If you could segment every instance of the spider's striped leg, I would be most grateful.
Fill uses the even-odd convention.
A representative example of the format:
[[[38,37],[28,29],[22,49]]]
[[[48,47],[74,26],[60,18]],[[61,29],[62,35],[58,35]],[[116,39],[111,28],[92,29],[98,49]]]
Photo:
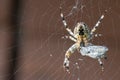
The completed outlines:
[[[103,19],[104,18],[104,14],[102,15],[101,16],[91,31],[91,34],[93,34],[96,30]]]
[[[69,36],[69,39],[75,42],[77,41],[77,39],[71,36]]]
[[[75,42],[77,41],[77,39],[71,36],[64,36],[61,38],[66,38],[71,40]]]
[[[103,63],[102,62],[100,58],[98,58],[98,61],[101,67],[102,71],[104,71]]]
[[[64,23],[65,28],[68,28],[68,26],[64,16],[62,12],[62,7],[60,7],[60,16],[62,19],[63,25]]]
[[[77,40],[77,39],[71,36],[67,36],[66,38],[68,38],[73,41],[76,42]]]
[[[75,51],[76,49],[77,51],[77,46],[78,45],[74,44],[66,51],[64,62],[63,65],[65,69],[67,69],[68,72],[69,70],[69,66],[70,60],[69,62],[70,57]]]
[[[70,35],[74,37],[74,35],[72,31],[70,30],[72,29],[69,29],[66,21],[64,16],[62,12],[62,7],[60,7],[60,15],[62,19],[63,24],[66,29]]]

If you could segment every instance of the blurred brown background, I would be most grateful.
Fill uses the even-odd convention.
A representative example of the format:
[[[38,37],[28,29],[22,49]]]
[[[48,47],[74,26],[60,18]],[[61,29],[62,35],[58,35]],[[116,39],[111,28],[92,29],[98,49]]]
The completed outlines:
[[[73,29],[75,24],[79,21],[83,21],[87,23],[90,28],[92,28],[95,24],[101,15],[105,10],[108,10],[107,14],[106,14],[104,19],[100,25],[97,31],[97,33],[101,33],[103,37],[93,38],[92,43],[99,45],[104,45],[108,47],[109,49],[108,54],[108,58],[107,60],[103,60],[105,68],[105,72],[102,72],[100,67],[97,61],[87,57],[82,57],[78,52],[74,52],[76,53],[72,55],[71,59],[70,68],[71,74],[66,73],[63,68],[62,66],[64,58],[65,51],[73,44],[73,42],[67,39],[63,39],[62,37],[69,34],[65,31],[65,30],[63,25],[61,21],[60,14],[59,10],[60,2],[59,0],[10,0],[12,1],[5,0],[1,0],[0,3],[0,80],[120,80],[120,75],[119,77],[120,71],[120,53],[119,55],[120,42],[119,44],[120,38],[119,33],[120,27],[120,5],[119,7],[120,1],[118,0],[98,0],[100,1],[92,0],[68,0],[62,1],[63,13],[67,16],[66,18],[67,21],[71,29]],[[68,16],[66,15],[68,15],[77,1],[78,1],[79,5],[76,9],[72,11],[72,15]],[[78,63],[79,67],[79,69],[77,68],[75,63]],[[83,59],[82,61],[79,59]]]

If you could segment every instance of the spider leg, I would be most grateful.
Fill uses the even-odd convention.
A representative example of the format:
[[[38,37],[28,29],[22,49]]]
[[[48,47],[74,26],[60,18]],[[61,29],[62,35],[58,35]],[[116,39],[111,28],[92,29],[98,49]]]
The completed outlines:
[[[103,63],[102,62],[100,58],[98,58],[98,61],[101,67],[102,71],[104,71]]]
[[[69,36],[69,39],[75,42],[77,41],[77,39],[71,36]]]
[[[64,36],[61,38],[66,38],[71,40],[75,42],[78,40],[72,36]]]
[[[104,14],[102,15],[101,16],[91,31],[91,35],[95,32],[99,25],[103,19],[104,18]]]
[[[68,38],[73,41],[76,42],[77,40],[77,39],[71,36],[66,36],[66,38]]]
[[[69,65],[70,61],[69,61],[71,54],[72,54],[76,51],[74,50],[77,50],[77,46],[78,45],[74,44],[66,51],[65,55],[64,64],[63,62],[63,66],[68,72],[69,70]]]
[[[66,21],[64,16],[62,12],[62,7],[60,7],[60,15],[62,19],[63,24],[66,29],[70,35],[74,37],[74,35],[72,31],[70,30],[72,29],[69,29]]]

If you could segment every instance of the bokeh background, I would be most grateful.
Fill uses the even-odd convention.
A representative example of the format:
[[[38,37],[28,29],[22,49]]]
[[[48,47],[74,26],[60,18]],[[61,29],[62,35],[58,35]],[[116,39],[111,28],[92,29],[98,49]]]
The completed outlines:
[[[120,80],[120,56],[119,52],[120,46],[119,40],[120,42],[120,8],[119,3],[120,5],[120,0],[98,0],[100,1],[94,0],[64,0],[60,2],[60,0],[0,0],[0,80]],[[96,33],[99,33],[103,35],[100,37],[95,38],[91,41],[93,44],[100,45],[104,45],[108,47],[109,49],[108,53],[108,58],[107,60],[103,60],[104,64],[105,70],[106,71],[102,72],[97,60],[94,60],[88,57],[82,57],[77,51],[71,56],[70,61],[71,61],[70,66],[70,74],[69,74],[62,68],[64,57],[65,52],[73,43],[73,42],[69,40],[64,38],[65,35],[68,35],[61,21],[59,8],[61,3],[63,8],[63,12],[66,17],[66,21],[67,21],[70,28],[73,29],[75,24],[79,21],[84,21],[91,28],[93,27],[99,18],[104,12],[106,10],[108,11],[107,12],[104,19],[100,25]],[[77,6],[78,7],[74,8],[76,4]]]

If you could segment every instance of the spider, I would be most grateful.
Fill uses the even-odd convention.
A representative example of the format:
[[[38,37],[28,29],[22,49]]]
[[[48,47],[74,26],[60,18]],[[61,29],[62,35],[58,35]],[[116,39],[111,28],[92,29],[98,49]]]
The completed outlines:
[[[63,65],[64,68],[68,70],[66,71],[69,71],[69,65],[70,61],[69,60],[71,55],[77,50],[84,56],[88,56],[95,59],[98,59],[98,61],[101,67],[102,67],[102,71],[104,69],[103,64],[101,60],[101,58],[103,58],[107,59],[105,52],[108,51],[108,48],[104,46],[97,46],[90,43],[90,40],[96,35],[95,32],[99,25],[103,19],[104,18],[104,14],[101,15],[101,16],[93,28],[93,29],[90,30],[88,26],[87,27],[86,23],[82,22],[79,22],[75,25],[73,33],[72,31],[68,26],[64,16],[62,12],[62,7],[60,7],[60,15],[62,19],[62,22],[66,30],[67,30],[70,35],[68,37],[69,39],[75,42],[66,52],[65,55],[65,57]]]

